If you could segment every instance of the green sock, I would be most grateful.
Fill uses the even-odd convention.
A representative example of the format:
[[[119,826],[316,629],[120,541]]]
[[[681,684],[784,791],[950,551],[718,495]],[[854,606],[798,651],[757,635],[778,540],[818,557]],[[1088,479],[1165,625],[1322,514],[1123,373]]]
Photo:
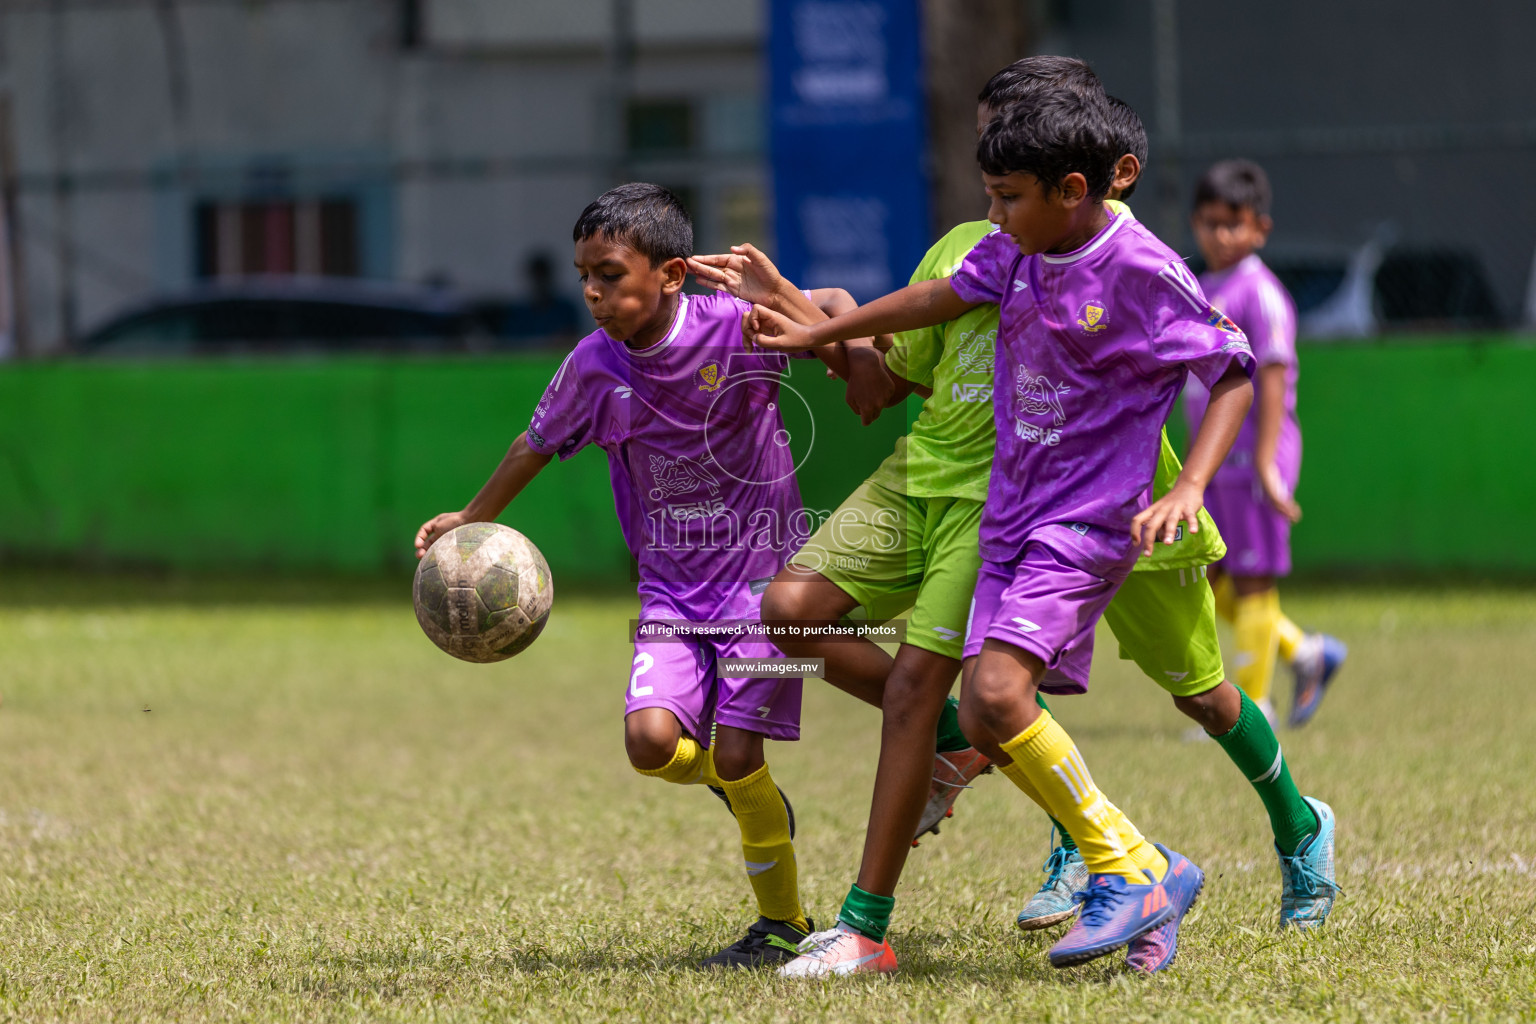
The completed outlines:
[[[1071,851],[1078,849],[1075,842],[1062,824],[1053,817],[1051,817],[1052,824],[1061,838],[1060,846],[1065,849]],[[1049,712],[1049,706],[1037,689],[1036,698],[1036,703],[1043,710]]]
[[[1288,769],[1278,739],[1263,713],[1247,695],[1239,690],[1242,705],[1237,723],[1225,734],[1213,737],[1257,791],[1268,813],[1277,846],[1287,855],[1294,853],[1301,843],[1319,827],[1316,815],[1302,799]]]
[[[851,887],[839,914],[838,920],[878,943],[883,940],[888,928],[895,901],[895,897],[870,894],[856,884]]]
[[[936,750],[941,753],[964,750],[973,746],[961,730],[958,720],[959,700],[951,695],[946,700],[940,714],[936,736]]]
[[[1052,817],[1051,820],[1060,837],[1060,846],[1069,851],[1075,851],[1077,848],[1076,843],[1061,823]]]

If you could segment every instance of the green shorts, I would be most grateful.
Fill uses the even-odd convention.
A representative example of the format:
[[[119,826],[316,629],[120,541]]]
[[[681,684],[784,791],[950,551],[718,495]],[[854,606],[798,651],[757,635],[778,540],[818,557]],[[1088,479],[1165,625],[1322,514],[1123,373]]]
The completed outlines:
[[[1174,696],[1194,696],[1218,686],[1225,674],[1215,622],[1215,600],[1203,566],[1189,569],[1131,572],[1103,614],[1118,642],[1120,658],[1135,661],[1143,672]]]
[[[968,614],[980,564],[979,531],[983,502],[955,497],[915,497],[866,479],[819,528],[790,562],[825,576],[858,602],[872,622],[889,620],[912,608],[905,643],[960,660]]]

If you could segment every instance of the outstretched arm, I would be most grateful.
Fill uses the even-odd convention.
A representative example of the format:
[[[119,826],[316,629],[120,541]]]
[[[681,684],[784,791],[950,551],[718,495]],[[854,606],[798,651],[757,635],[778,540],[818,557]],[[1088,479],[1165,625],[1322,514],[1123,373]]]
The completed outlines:
[[[890,343],[889,336],[878,339],[865,337],[852,339],[842,343],[817,347],[813,350],[837,377],[848,383],[845,401],[867,427],[890,405],[895,385],[886,368],[880,342]],[[820,289],[811,291],[811,298],[826,317],[841,315],[858,308],[856,302],[844,289]],[[800,323],[820,322],[800,317],[794,317]]]
[[[799,351],[854,338],[895,333],[940,324],[955,319],[979,303],[967,301],[955,292],[947,277],[910,285],[859,307],[851,312],[814,325],[802,325],[763,305],[756,305],[747,319],[745,332],[750,342],[760,347],[788,351]]]
[[[782,296],[776,307],[800,323],[812,323],[821,321],[856,307],[856,302],[844,289],[811,289],[809,297],[797,290],[791,289],[793,296]],[[850,371],[850,355],[845,344],[815,350],[817,356],[827,367],[830,375],[846,380]],[[867,347],[870,343],[870,339],[861,339]]]
[[[791,316],[797,299],[803,299],[803,295],[778,270],[769,258],[750,243],[732,246],[730,253],[697,255],[687,259],[688,268],[700,284],[732,295],[750,303],[764,305]]]
[[[477,494],[462,511],[439,514],[422,525],[415,538],[416,558],[422,558],[435,540],[443,534],[465,523],[494,521],[537,474],[551,461],[552,457],[535,452],[527,443],[527,435],[525,431],[515,439],[499,465]]]
[[[701,284],[771,309],[800,324],[813,324],[857,309],[857,302],[842,288],[813,289],[808,297],[783,277],[768,257],[751,244],[732,246],[729,254],[699,255],[689,259],[689,269]],[[817,347],[814,351],[835,376],[849,383],[847,402],[867,426],[891,403],[893,384],[885,369],[879,341],[889,348],[890,338],[853,337],[842,344]]]
[[[1167,494],[1134,517],[1131,526],[1131,536],[1143,555],[1150,555],[1159,537],[1166,544],[1172,544],[1180,521],[1187,524],[1192,534],[1199,531],[1197,516],[1203,505],[1203,493],[1235,441],[1253,399],[1253,386],[1242,368],[1233,362],[1211,390],[1206,411],[1193,440],[1183,470]]]
[[[876,420],[882,411],[905,397],[895,398],[897,384],[886,368],[882,349],[891,346],[891,336],[885,334],[880,338],[860,337],[812,349],[833,374],[848,383],[845,401],[860,418],[862,425],[867,426]],[[802,325],[815,323],[854,311],[859,305],[845,289],[812,289],[809,302],[812,309],[808,310],[806,297],[796,290],[792,297],[784,295],[778,310]]]

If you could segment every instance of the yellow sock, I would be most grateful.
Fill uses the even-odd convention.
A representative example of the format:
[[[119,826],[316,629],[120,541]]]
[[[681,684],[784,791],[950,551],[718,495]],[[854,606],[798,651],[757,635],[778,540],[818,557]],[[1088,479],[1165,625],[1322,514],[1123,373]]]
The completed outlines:
[[[1035,724],[1000,746],[1014,763],[1002,772],[1052,816],[1067,826],[1091,873],[1119,875],[1135,884],[1147,884],[1143,869],[1151,870],[1154,878],[1161,881],[1168,861],[1143,837],[1132,822],[1097,789],[1073,741],[1048,712],[1042,711]]]
[[[1045,807],[1045,803],[1042,797],[1034,787],[1017,761],[1013,761],[1007,764],[997,764],[996,767],[1028,797],[1038,805]]]
[[[1305,637],[1305,632],[1282,612],[1277,612],[1277,648],[1279,657],[1288,663],[1294,661],[1299,645]]]
[[[1235,585],[1230,575],[1224,574],[1211,583],[1215,599],[1215,605],[1217,613],[1222,619],[1230,623],[1234,621],[1234,617],[1236,596]]]
[[[790,836],[788,814],[783,800],[765,765],[744,779],[721,782],[740,828],[746,870],[763,917],[790,923],[801,930],[809,931],[809,925],[799,898],[795,856]]]
[[[1270,689],[1277,650],[1277,626],[1280,615],[1277,591],[1272,588],[1264,592],[1237,598],[1233,623],[1237,650],[1233,665],[1234,681],[1256,704],[1267,699]]]
[[[698,784],[721,786],[721,781],[715,772],[711,753],[689,736],[681,736],[678,741],[673,757],[667,764],[658,769],[634,769],[640,774],[651,777],[656,777],[668,782],[685,785]]]

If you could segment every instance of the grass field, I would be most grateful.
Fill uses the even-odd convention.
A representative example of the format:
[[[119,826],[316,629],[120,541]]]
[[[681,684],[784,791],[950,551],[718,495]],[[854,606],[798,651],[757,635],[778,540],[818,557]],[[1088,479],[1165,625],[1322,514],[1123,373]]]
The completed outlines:
[[[700,975],[689,964],[735,937],[753,917],[731,818],[702,788],[679,789],[635,776],[623,759],[620,728],[630,599],[561,597],[546,634],[526,655],[496,668],[458,665],[424,640],[399,593],[374,586],[140,582],[8,575],[0,591],[0,1020],[323,1020],[948,1021],[1536,1019],[1536,700],[1530,693],[1536,591],[1366,588],[1292,591],[1288,608],[1304,624],[1326,625],[1351,643],[1352,659],[1314,727],[1283,737],[1299,782],[1338,810],[1341,900],[1325,932],[1305,937],[1275,931],[1278,877],[1259,803],[1214,745],[1182,742],[1186,723],[1164,696],[1101,645],[1093,695],[1056,702],[1103,788],[1152,836],[1187,853],[1208,871],[1206,893],[1185,927],[1176,967],[1155,979],[1131,977],[1115,957],[1063,972],[1046,966],[1047,936],[1022,937],[1011,924],[1048,848],[1043,820],[1004,779],[989,776],[961,800],[956,820],[911,856],[891,937],[903,968],[898,976],[796,986],[767,975]],[[854,874],[872,773],[877,717],[816,681],[808,682],[804,742],[770,749],[771,764],[799,810],[801,878],[812,913],[828,922]]]

